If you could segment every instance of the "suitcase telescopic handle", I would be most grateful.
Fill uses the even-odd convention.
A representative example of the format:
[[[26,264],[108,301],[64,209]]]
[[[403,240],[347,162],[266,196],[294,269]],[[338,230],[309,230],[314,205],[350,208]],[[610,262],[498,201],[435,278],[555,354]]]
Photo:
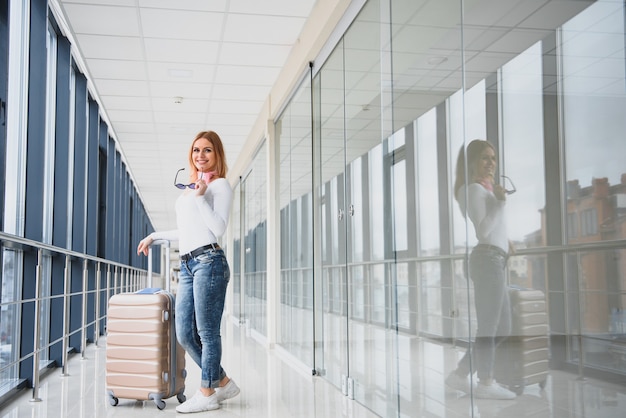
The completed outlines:
[[[158,245],[163,245],[165,248],[165,265],[163,269],[163,275],[165,283],[165,287],[167,291],[170,291],[170,241],[168,240],[158,239],[153,241],[148,249],[148,274],[147,272],[148,287],[153,287],[153,280],[152,275],[153,271],[152,260],[152,250],[153,246]]]

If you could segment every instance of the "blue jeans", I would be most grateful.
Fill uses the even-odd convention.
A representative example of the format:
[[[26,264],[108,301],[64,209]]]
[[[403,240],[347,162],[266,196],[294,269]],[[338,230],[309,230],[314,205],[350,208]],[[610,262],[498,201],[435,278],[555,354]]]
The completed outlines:
[[[178,290],[176,296],[176,315],[175,319],[177,339],[181,345],[201,369],[201,388],[216,388],[226,375],[221,365],[222,347],[220,329],[225,300],[226,291],[230,276],[230,270],[223,249],[209,249],[201,254],[187,261],[181,261]]]
[[[472,367],[471,360],[476,362],[475,366],[479,380],[493,378],[496,348],[511,334],[512,320],[512,315],[508,290],[505,280],[505,271],[507,256],[503,251],[494,247],[477,245],[470,255],[469,264],[469,273],[474,286],[474,295],[477,325],[476,341],[472,349],[471,345],[459,364],[459,370],[469,374]]]

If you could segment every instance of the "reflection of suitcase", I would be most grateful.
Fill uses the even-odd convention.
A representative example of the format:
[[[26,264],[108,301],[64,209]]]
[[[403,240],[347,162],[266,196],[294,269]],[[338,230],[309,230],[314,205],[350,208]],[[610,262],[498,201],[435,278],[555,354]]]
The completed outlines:
[[[539,290],[526,289],[511,287],[509,291],[512,311],[512,329],[511,336],[498,347],[496,358],[496,379],[507,386],[519,395],[524,391],[524,387],[528,385],[538,383],[541,388],[545,387],[549,366],[549,344],[546,302],[544,293]]]
[[[157,289],[146,289],[136,293],[123,293],[112,296],[109,301],[107,328],[106,369],[106,384],[110,404],[114,406],[118,404],[118,398],[142,400],[153,400],[160,410],[166,406],[164,400],[177,394],[178,402],[185,402],[185,353],[176,340],[174,320],[174,297],[171,293]]]

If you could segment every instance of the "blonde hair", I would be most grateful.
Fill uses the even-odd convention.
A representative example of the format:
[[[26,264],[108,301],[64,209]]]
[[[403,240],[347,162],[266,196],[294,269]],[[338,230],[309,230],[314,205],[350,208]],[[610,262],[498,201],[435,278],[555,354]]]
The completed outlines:
[[[457,192],[466,182],[466,161],[467,163],[467,174],[470,180],[472,181],[474,175],[473,171],[476,162],[480,157],[482,153],[486,148],[490,148],[495,151],[495,147],[489,142],[485,140],[475,139],[470,142],[467,146],[467,152],[462,145],[457,158],[456,169],[456,177],[454,185],[454,194],[457,199]],[[467,158],[464,156],[467,153]]]
[[[203,138],[208,140],[211,144],[216,157],[214,178],[225,178],[228,169],[223,145],[221,139],[217,133],[213,131],[200,131],[195,137],[191,144],[188,156],[188,159],[190,171],[190,180],[192,183],[196,181],[198,177],[196,168],[193,159],[193,151],[196,141]]]

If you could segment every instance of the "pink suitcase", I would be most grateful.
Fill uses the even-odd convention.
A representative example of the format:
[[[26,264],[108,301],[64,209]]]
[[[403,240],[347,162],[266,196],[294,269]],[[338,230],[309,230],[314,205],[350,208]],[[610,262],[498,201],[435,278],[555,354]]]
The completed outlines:
[[[145,289],[136,293],[122,293],[112,296],[109,301],[107,328],[106,369],[106,385],[110,404],[116,406],[120,398],[142,400],[153,400],[158,408],[162,410],[166,405],[164,400],[175,395],[180,403],[185,402],[185,352],[175,339],[174,310],[175,299],[171,293],[158,289]]]
[[[510,389],[519,395],[523,393],[525,386],[537,383],[543,389],[546,384],[549,373],[549,361],[550,355],[548,321],[545,294],[540,290],[511,287],[509,291],[512,311],[512,331],[510,337],[499,346],[496,353],[496,377],[499,382],[507,385]]]

